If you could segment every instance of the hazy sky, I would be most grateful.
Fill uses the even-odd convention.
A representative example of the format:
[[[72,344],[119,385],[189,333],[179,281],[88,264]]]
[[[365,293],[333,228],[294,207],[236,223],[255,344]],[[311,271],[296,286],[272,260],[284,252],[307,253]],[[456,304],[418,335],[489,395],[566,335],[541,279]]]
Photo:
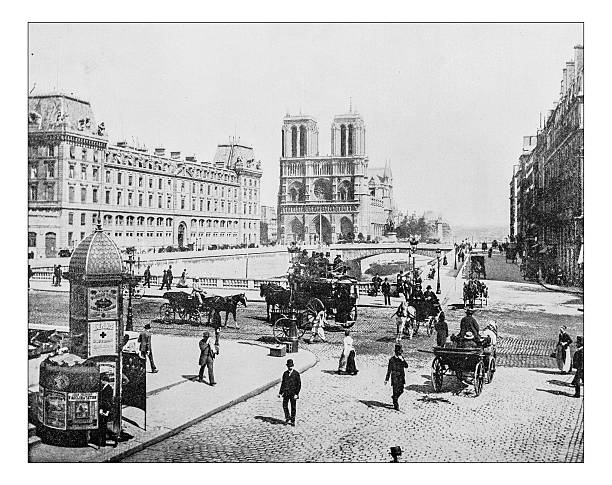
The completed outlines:
[[[406,211],[435,210],[455,224],[507,224],[509,217],[509,179],[521,149],[523,135],[536,134],[540,112],[545,113],[557,98],[564,64],[573,58],[573,45],[583,42],[581,24],[196,24],[30,24],[29,31],[30,90],[36,82],[35,95],[60,90],[90,100],[98,122],[105,121],[111,142],[134,137],[149,148],[160,147],[211,160],[217,144],[225,142],[236,132],[244,144],[252,145],[263,166],[262,204],[276,205],[281,121],[286,113],[313,115],[319,122],[319,154],[330,154],[330,126],[333,115],[348,112],[349,96],[367,124],[367,150],[371,167],[381,166],[390,158],[398,209]]]

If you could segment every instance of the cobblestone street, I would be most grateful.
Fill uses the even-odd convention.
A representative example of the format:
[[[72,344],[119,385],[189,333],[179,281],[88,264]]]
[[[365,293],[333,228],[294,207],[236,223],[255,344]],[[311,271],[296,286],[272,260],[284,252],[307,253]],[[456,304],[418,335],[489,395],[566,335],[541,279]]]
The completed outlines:
[[[400,399],[401,412],[394,411],[391,406],[391,388],[383,386],[387,356],[358,356],[359,373],[356,377],[335,375],[339,348],[325,343],[309,347],[321,356],[319,364],[303,375],[303,388],[298,405],[297,424],[295,428],[284,425],[281,403],[275,388],[200,423],[127,459],[131,462],[161,461],[278,462],[323,462],[352,461],[389,462],[388,447],[399,445],[403,451],[402,462],[456,462],[460,461],[547,462],[582,461],[582,400],[569,397],[573,390],[567,383],[571,378],[548,370],[500,368],[492,384],[487,385],[479,397],[451,376],[446,379],[441,393],[432,393],[428,366],[409,358],[406,391]]]

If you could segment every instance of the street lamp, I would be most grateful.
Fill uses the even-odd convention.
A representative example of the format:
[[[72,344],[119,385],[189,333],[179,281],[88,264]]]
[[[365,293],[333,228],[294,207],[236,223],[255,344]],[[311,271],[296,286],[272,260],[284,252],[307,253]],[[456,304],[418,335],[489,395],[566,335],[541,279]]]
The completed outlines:
[[[133,248],[127,248],[128,258],[127,263],[129,266],[129,271],[127,280],[128,288],[128,304],[126,320],[126,331],[133,331],[133,315],[132,304],[133,288],[133,284],[134,270],[133,272],[134,259]]]
[[[413,237],[410,242],[410,244],[412,248],[413,269],[413,271],[417,269],[416,268],[415,255],[418,243],[418,241]]]
[[[440,279],[440,258],[441,250],[439,247],[437,250],[436,248],[437,260],[437,285],[436,294],[441,294]]]

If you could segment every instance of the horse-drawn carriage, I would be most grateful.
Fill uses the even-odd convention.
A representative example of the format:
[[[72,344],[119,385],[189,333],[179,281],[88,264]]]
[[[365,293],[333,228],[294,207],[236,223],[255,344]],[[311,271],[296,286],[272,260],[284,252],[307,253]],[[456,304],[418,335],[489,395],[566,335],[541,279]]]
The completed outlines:
[[[494,354],[487,354],[483,348],[464,348],[434,347],[433,352],[435,357],[432,363],[431,376],[432,385],[435,392],[440,392],[442,388],[443,378],[446,373],[454,373],[458,380],[464,384],[473,385],[476,397],[481,394],[485,381],[485,377],[488,383],[492,382],[496,367]]]
[[[274,283],[262,283],[260,287],[260,295],[265,298],[267,306],[267,321],[271,321],[273,328],[273,334],[276,340],[280,341],[289,336],[289,331],[292,325],[292,320],[296,320],[298,332],[298,337],[302,337],[307,331],[311,330],[314,322],[320,312],[324,312],[326,318],[332,318],[345,329],[353,326],[357,318],[357,311],[356,302],[358,297],[356,280],[346,276],[331,278],[325,278],[297,275],[291,275],[289,279],[289,289]]]
[[[244,293],[225,297],[217,296],[204,297],[193,292],[191,294],[184,291],[167,291],[163,296],[168,302],[161,305],[159,310],[160,318],[163,323],[174,323],[187,321],[193,325],[200,325],[205,317],[210,324],[211,317],[214,312],[225,312],[225,325],[227,325],[228,316],[231,314],[236,322],[236,310],[238,303],[243,304],[246,308],[246,298]]]
[[[469,267],[470,277],[474,276],[479,279],[486,279],[485,255],[470,255],[470,269]]]
[[[478,300],[480,307],[484,305],[488,305],[488,289],[486,285],[476,278],[472,278],[465,282],[463,288],[463,296],[464,308],[473,308]]]

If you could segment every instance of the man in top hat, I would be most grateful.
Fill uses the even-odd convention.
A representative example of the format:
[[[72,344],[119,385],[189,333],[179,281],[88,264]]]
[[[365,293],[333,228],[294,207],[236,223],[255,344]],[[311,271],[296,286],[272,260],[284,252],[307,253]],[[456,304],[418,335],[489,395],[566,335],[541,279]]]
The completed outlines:
[[[389,360],[387,372],[385,379],[385,385],[387,384],[390,377],[393,391],[392,398],[393,405],[395,410],[399,411],[399,406],[398,399],[404,391],[405,381],[405,373],[404,369],[408,367],[408,366],[402,355],[403,351],[401,345],[395,345],[394,354]]]
[[[465,338],[467,332],[471,332],[474,339],[478,340],[480,337],[480,330],[477,322],[473,316],[473,309],[467,307],[466,312],[466,316],[463,317],[460,322],[460,327],[459,338]]]
[[[139,335],[138,340],[139,346],[139,350],[142,358],[144,359],[148,356],[152,371],[153,374],[159,372],[155,365],[152,353],[151,334],[149,331],[151,327],[150,323],[145,324],[144,329]]]
[[[281,385],[278,396],[283,398],[283,407],[286,423],[295,426],[296,408],[296,401],[299,397],[299,394],[301,390],[301,380],[299,372],[294,369],[294,363],[292,359],[288,359],[286,363],[287,369],[283,374]],[[289,413],[289,402],[291,405],[291,413]]]
[[[577,350],[574,354],[573,359],[573,368],[576,369],[576,373],[572,383],[575,389],[574,397],[578,398],[581,396],[580,392],[580,388],[581,384],[584,384],[584,371],[583,352],[583,348],[584,344],[582,336],[577,336],[576,341]]]

